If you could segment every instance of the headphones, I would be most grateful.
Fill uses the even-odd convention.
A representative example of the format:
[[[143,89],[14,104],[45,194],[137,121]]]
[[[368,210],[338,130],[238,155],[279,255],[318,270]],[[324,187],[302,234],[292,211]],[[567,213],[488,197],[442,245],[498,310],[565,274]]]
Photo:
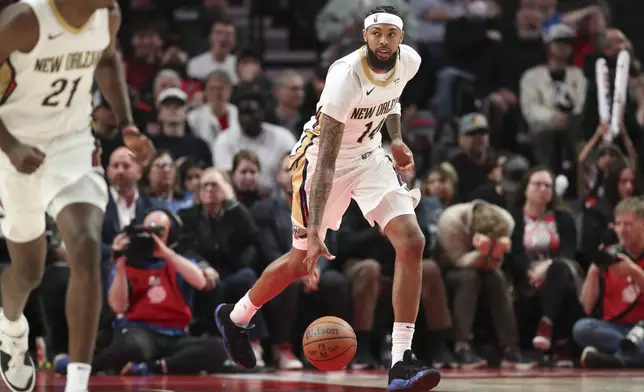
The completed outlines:
[[[151,213],[156,212],[161,212],[169,217],[170,225],[168,232],[167,240],[167,244],[169,248],[174,249],[178,244],[181,237],[183,226],[183,222],[181,218],[174,212],[166,208],[159,207],[157,208],[152,208],[146,212],[143,219],[147,218]]]

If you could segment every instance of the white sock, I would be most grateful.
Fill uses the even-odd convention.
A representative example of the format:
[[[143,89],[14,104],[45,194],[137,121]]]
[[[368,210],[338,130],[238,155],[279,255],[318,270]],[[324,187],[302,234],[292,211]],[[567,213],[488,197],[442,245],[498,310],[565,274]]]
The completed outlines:
[[[91,372],[91,365],[84,363],[69,363],[67,367],[67,371],[65,392],[88,392],[88,385]]]
[[[20,318],[16,321],[12,321],[6,318],[3,313],[0,323],[0,329],[8,335],[14,337],[19,337],[28,330],[28,323],[24,315],[21,314]]]
[[[415,328],[415,324],[398,322],[394,322],[392,337],[392,358],[391,367],[398,362],[403,360],[404,352],[411,349],[412,342]]]
[[[230,315],[231,321],[239,326],[246,327],[249,325],[251,319],[255,314],[259,308],[252,303],[247,292],[244,297],[237,302],[234,307]]]

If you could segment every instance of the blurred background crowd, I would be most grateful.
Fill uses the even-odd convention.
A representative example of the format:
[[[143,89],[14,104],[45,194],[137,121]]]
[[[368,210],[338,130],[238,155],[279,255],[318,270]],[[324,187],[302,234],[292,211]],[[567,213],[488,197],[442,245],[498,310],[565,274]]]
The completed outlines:
[[[302,1],[192,0],[181,1],[119,0],[124,15],[120,38],[136,123],[154,142],[159,153],[148,167],[140,167],[124,149],[114,115],[99,91],[94,92],[94,131],[102,146],[102,159],[110,192],[103,233],[105,302],[94,370],[127,374],[225,372],[241,371],[225,357],[212,314],[221,302],[235,302],[245,294],[268,263],[290,249],[292,234],[290,212],[293,193],[288,157],[324,88],[327,66],[362,45],[361,27],[367,11],[378,5],[395,5],[405,21],[405,42],[421,53],[423,64],[402,97],[404,138],[415,154],[416,168],[404,178],[410,187],[419,187],[424,195],[416,213],[427,238],[423,275],[422,301],[414,347],[419,356],[439,366],[474,368],[484,366],[575,366],[583,350],[587,367],[638,366],[642,364],[619,350],[619,338],[639,321],[626,314],[642,306],[636,280],[616,286],[610,269],[597,270],[597,249],[644,238],[644,208],[628,197],[640,196],[644,116],[644,74],[638,59],[644,55],[644,35],[637,33],[644,2],[627,0],[317,0]],[[339,231],[327,238],[335,261],[320,260],[321,278],[315,285],[304,281],[294,284],[254,316],[251,338],[260,368],[297,369],[308,366],[301,354],[301,335],[309,322],[322,315],[335,315],[350,321],[360,341],[353,368],[374,368],[387,365],[391,341],[391,290],[395,253],[378,227],[370,227],[355,204],[350,205]],[[67,343],[64,302],[68,276],[65,248],[50,223],[48,264],[42,284],[31,296],[27,310],[34,350],[42,367],[64,362]],[[203,276],[182,267],[135,279],[133,270],[158,267],[127,264],[126,302],[118,300],[119,271],[112,255],[117,235],[133,222],[143,223],[152,210],[168,215],[174,236],[167,244],[188,258]],[[620,132],[611,144],[602,142],[606,127],[599,126],[595,62],[605,58],[613,80],[619,51],[631,52],[628,98]],[[466,262],[477,233],[493,240],[508,236],[513,242],[500,267]],[[616,206],[625,199],[622,208],[640,219],[631,226],[614,223]],[[622,313],[607,315],[608,302],[619,296],[627,306]],[[9,262],[6,246],[0,242],[0,260]]]

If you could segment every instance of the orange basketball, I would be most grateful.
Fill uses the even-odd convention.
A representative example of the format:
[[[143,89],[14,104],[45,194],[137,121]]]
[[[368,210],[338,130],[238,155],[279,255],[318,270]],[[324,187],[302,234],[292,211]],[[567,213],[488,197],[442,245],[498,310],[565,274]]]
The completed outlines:
[[[344,369],[353,359],[357,349],[357,341],[355,333],[351,326],[345,321],[337,317],[327,316],[318,319],[311,323],[306,330],[302,340],[303,350],[305,355],[310,363],[315,367],[324,371],[335,371]]]

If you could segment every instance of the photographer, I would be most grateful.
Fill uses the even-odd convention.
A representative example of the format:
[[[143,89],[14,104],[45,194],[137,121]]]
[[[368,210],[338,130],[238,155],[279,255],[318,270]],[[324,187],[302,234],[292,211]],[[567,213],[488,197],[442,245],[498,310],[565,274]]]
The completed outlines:
[[[586,313],[590,315],[598,310],[600,318],[583,318],[575,324],[573,331],[574,340],[584,349],[581,359],[581,365],[587,368],[642,368],[644,361],[644,343],[640,337],[632,342],[637,344],[632,352],[626,352],[620,348],[620,342],[636,324],[644,319],[644,302],[641,294],[644,288],[644,200],[632,196],[621,201],[615,209],[615,232],[619,240],[618,244],[604,249],[597,253],[594,264],[590,268],[582,290],[581,301]]]
[[[208,285],[208,271],[204,271],[194,262],[178,254],[172,249],[177,241],[181,227],[181,220],[169,211],[152,209],[146,216],[142,226],[130,225],[115,238],[113,245],[115,263],[108,295],[108,303],[114,312],[123,315],[120,332],[116,334],[110,346],[96,356],[93,367],[96,371],[121,370],[121,374],[194,374],[202,371],[215,372],[222,369],[226,356],[220,339],[187,337],[187,330],[192,318],[191,303],[195,290],[205,289]]]

